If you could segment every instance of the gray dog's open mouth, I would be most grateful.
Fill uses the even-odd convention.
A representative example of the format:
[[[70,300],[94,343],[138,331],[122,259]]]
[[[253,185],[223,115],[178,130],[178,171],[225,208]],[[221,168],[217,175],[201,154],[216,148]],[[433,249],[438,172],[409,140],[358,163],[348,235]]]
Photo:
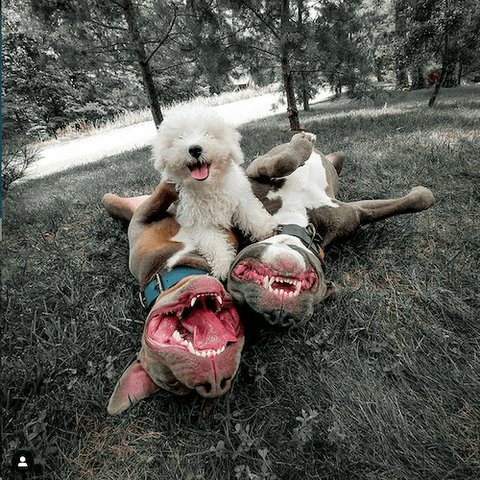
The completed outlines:
[[[210,169],[210,164],[205,163],[201,162],[197,162],[192,164],[187,165],[191,173],[190,172],[191,177],[199,181],[202,181],[208,178]]]

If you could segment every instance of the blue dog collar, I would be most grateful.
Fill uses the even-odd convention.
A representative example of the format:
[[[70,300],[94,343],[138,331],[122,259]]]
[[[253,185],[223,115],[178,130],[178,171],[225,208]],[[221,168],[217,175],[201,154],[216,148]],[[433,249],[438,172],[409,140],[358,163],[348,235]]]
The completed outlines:
[[[206,275],[207,271],[186,267],[179,267],[173,269],[165,274],[161,275],[156,274],[156,278],[148,284],[143,293],[140,292],[140,300],[144,308],[149,308],[151,305],[162,292],[167,290],[179,282],[186,277],[192,275]]]

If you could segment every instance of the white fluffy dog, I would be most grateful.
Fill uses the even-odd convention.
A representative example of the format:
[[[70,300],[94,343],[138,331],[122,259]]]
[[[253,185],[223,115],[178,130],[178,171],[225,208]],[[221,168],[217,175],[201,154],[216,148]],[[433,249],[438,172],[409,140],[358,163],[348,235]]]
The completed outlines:
[[[240,134],[230,126],[213,110],[203,107],[180,107],[169,114],[161,124],[153,144],[153,153],[156,169],[162,172],[162,178],[174,183],[179,194],[176,217],[182,228],[182,232],[187,235],[212,268],[212,274],[221,279],[225,279],[236,253],[228,239],[226,229],[236,226],[253,240],[266,238],[275,232],[276,223],[253,193],[249,182],[243,170],[239,165],[243,163],[243,154],[239,144]]]

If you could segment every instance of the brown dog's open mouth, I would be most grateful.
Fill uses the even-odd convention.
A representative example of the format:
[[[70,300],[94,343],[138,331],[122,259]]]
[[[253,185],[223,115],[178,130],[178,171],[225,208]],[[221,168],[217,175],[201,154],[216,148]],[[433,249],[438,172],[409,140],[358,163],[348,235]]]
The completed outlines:
[[[191,173],[190,172],[191,177],[199,181],[202,181],[208,178],[210,169],[210,164],[205,163],[201,162],[197,162],[192,164],[187,165]]]
[[[178,302],[170,304],[153,312],[146,329],[147,340],[151,347],[176,347],[189,352],[194,355],[202,357],[214,357],[223,353],[230,344],[238,342],[243,335],[243,330],[239,321],[238,315],[231,301],[223,298],[220,294],[213,292],[199,293],[189,296],[184,296]]]

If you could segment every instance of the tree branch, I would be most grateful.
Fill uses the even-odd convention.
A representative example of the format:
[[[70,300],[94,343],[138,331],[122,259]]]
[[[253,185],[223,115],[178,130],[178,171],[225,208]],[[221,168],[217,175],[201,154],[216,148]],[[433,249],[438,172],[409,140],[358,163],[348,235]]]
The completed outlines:
[[[126,28],[110,25],[106,24],[97,21],[92,18],[90,18],[91,23],[94,23],[92,24],[111,30],[117,30],[125,32],[128,30]]]
[[[280,40],[280,37],[275,30],[260,14],[257,10],[252,7],[246,2],[243,0],[241,0],[240,3],[254,14],[260,21],[263,24],[268,28],[277,40]]]
[[[169,37],[177,18],[177,9],[178,8],[174,7],[174,15],[167,32],[157,46],[151,53],[146,60],[147,64],[151,59],[166,41]]]

